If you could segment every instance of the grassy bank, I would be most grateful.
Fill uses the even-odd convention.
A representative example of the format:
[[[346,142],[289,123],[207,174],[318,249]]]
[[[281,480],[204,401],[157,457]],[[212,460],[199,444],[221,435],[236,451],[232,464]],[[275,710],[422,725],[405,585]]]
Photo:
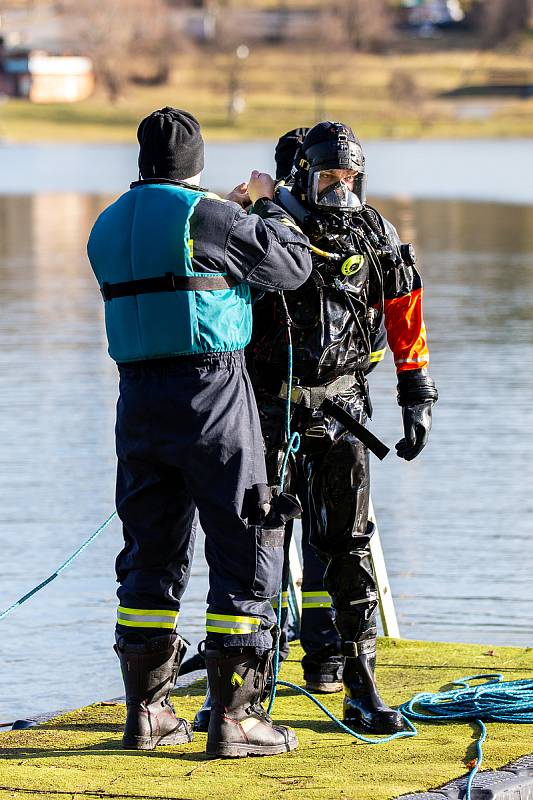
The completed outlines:
[[[389,800],[404,792],[433,788],[468,771],[465,765],[474,757],[474,727],[469,724],[419,725],[419,737],[395,741],[377,747],[362,744],[339,732],[310,702],[286,689],[281,689],[275,707],[275,718],[290,725],[297,731],[301,746],[293,753],[268,759],[208,760],[204,754],[205,734],[198,734],[189,746],[160,748],[150,754],[120,750],[120,738],[125,712],[124,705],[97,704],[59,717],[40,727],[0,735],[0,798],[71,797],[156,798],[203,800],[207,798],[259,800],[303,797],[307,800]],[[505,648],[381,639],[379,649],[379,680],[386,700],[396,705],[421,690],[438,690],[457,677],[487,671],[502,671],[506,679],[533,677],[533,649]],[[493,769],[533,750],[530,725],[489,724],[489,734],[485,749],[485,768]],[[203,697],[204,682],[176,693],[175,703],[181,714],[191,720]],[[282,677],[300,683],[299,648],[293,647],[289,661],[283,667]],[[341,711],[341,696],[327,697],[327,705],[339,715]]]
[[[9,141],[70,141],[130,142],[135,140],[136,123],[157,106],[170,105],[191,109],[201,120],[208,140],[273,139],[282,131],[323,118],[337,118],[352,124],[363,138],[460,137],[533,137],[533,99],[452,100],[437,97],[443,92],[465,85],[484,85],[504,75],[507,82],[515,74],[518,83],[531,67],[528,54],[446,51],[429,53],[374,56],[351,53],[341,54],[256,48],[243,64],[239,79],[246,102],[245,111],[232,121],[227,117],[229,58],[207,52],[194,52],[177,59],[169,85],[162,87],[130,86],[119,102],[112,104],[100,91],[88,100],[74,104],[33,105],[23,100],[9,99],[0,106],[0,137]]]

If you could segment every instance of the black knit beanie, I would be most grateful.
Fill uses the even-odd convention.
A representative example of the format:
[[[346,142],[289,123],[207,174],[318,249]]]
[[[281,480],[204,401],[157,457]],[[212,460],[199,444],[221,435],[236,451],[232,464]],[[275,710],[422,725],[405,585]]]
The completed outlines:
[[[204,166],[204,143],[201,135],[199,123],[193,115],[185,111],[169,107],[166,107],[152,113],[140,123],[137,133],[140,149],[138,163],[141,175],[144,179],[159,178],[174,180],[184,180],[200,173]]]

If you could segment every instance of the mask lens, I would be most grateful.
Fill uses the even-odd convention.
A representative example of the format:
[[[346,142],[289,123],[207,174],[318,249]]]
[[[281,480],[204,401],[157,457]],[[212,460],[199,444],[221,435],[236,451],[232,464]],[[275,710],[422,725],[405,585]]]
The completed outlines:
[[[313,174],[311,180],[311,200],[317,206],[323,208],[352,209],[356,210],[361,208],[362,202],[355,189],[360,182],[360,174],[338,170],[330,170],[328,171],[318,171]]]

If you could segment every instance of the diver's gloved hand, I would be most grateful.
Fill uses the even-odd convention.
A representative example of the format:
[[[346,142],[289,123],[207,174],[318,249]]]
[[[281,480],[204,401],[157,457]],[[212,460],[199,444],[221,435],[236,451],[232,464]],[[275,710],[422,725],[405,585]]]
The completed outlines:
[[[404,436],[396,445],[397,455],[408,461],[412,460],[420,453],[427,443],[432,424],[432,407],[438,398],[438,393],[434,382],[423,369],[401,371],[398,376],[398,402],[402,409]]]
[[[408,461],[412,460],[420,453],[427,443],[432,424],[432,407],[434,401],[428,400],[426,402],[414,405],[407,405],[402,408],[402,412],[404,431],[404,438],[399,441],[396,445],[397,456],[403,458]]]

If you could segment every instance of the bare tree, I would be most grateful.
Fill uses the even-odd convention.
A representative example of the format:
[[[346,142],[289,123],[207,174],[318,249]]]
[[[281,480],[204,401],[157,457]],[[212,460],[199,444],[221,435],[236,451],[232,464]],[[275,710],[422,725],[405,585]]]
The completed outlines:
[[[97,80],[103,85],[112,101],[116,101],[123,92],[130,77],[142,69],[142,77],[148,82],[162,82],[167,79],[173,54],[175,50],[168,9],[165,0],[107,0],[101,3],[94,0],[77,0],[76,9],[83,21],[81,34],[84,46],[93,60]]]
[[[340,0],[337,6],[349,43],[358,50],[373,52],[381,52],[390,41],[393,30],[393,13],[388,0]]]
[[[241,0],[207,0],[206,5],[215,22],[214,46],[221,60],[220,81],[221,90],[226,93],[226,105],[227,119],[230,124],[235,124],[238,118],[246,110],[246,98],[245,63],[250,51],[240,32],[239,23],[239,15],[243,10]]]
[[[344,34],[342,17],[337,13],[335,7],[326,7],[321,9],[312,30],[310,32],[314,47],[310,53],[309,82],[314,98],[314,111],[315,123],[324,120],[327,116],[327,99],[333,90],[343,69],[343,55],[346,48],[346,39]]]
[[[530,22],[532,11],[532,0],[478,0],[473,3],[470,15],[471,20],[480,33],[485,47],[494,47],[506,41],[527,29]]]

